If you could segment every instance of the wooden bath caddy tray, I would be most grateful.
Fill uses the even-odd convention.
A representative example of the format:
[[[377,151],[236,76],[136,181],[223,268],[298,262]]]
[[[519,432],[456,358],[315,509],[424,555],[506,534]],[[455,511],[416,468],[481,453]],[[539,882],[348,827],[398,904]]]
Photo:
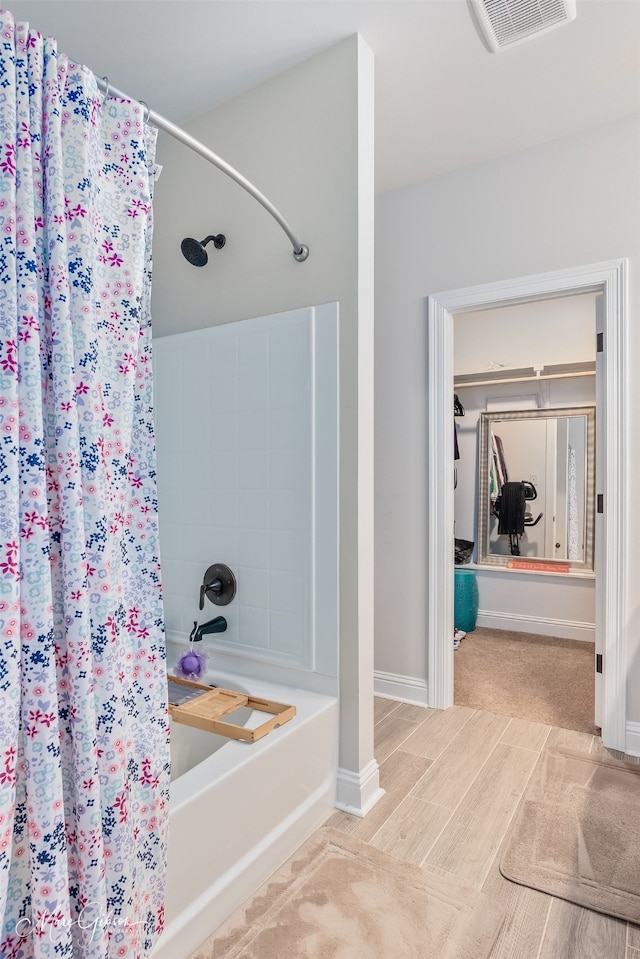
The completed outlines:
[[[212,687],[176,677],[169,676],[169,710],[171,718],[176,722],[235,739],[250,742],[254,742],[295,716],[296,710],[294,706],[260,698],[219,687]],[[238,725],[221,718],[243,707],[271,714],[272,718],[254,728]]]

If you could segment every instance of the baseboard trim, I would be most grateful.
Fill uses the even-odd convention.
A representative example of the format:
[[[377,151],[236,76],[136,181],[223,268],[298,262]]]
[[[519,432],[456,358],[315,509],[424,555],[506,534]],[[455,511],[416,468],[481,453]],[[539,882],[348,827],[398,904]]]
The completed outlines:
[[[625,753],[634,756],[640,756],[640,723],[630,721],[626,721],[626,738]]]
[[[374,694],[381,697],[415,705],[428,707],[428,684],[424,679],[379,671],[374,671]]]
[[[358,773],[354,771],[340,767],[337,775],[336,808],[347,813],[363,818],[385,793],[379,784],[379,767],[377,761],[374,759]]]
[[[478,610],[477,625],[483,627],[533,633],[540,635],[591,642],[595,642],[595,624],[587,623],[508,613]]]

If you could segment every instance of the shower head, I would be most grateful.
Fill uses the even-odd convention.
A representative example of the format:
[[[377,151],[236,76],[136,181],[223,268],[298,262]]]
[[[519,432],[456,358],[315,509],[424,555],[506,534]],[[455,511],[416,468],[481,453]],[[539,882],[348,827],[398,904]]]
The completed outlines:
[[[208,255],[205,246],[212,241],[216,249],[221,249],[226,244],[226,237],[222,234],[210,235],[201,241],[188,237],[183,239],[181,243],[181,250],[183,255],[189,263],[197,267],[203,267],[208,261]]]

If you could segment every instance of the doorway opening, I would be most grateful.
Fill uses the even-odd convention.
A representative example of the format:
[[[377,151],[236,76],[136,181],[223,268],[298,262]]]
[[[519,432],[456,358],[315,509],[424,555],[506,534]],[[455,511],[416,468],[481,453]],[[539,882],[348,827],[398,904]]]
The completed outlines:
[[[454,703],[591,734],[597,733],[594,698],[595,582],[593,541],[595,502],[597,293],[582,293],[454,315],[454,385],[455,459],[454,508],[456,555],[454,582]],[[470,585],[479,587],[480,605],[478,613],[464,604]],[[460,540],[476,542],[469,564],[460,563]]]
[[[460,314],[585,293],[601,294],[602,308],[598,382],[602,465],[595,482],[598,508],[595,519],[595,558],[596,578],[595,645],[601,672],[595,674],[596,722],[601,728],[604,745],[624,751],[626,740],[626,624],[623,564],[626,551],[625,519],[628,495],[625,480],[627,385],[624,359],[627,324],[627,260],[618,260],[436,294],[427,298],[428,336],[428,519],[428,690],[429,706],[443,709],[453,704],[453,667],[454,437],[450,422],[454,378],[453,317]]]

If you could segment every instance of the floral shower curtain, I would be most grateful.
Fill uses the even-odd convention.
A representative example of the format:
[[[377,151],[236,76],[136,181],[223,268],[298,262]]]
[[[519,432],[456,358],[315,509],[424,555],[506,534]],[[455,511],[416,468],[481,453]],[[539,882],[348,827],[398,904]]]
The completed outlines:
[[[0,10],[0,517],[0,955],[5,959],[146,957],[162,928],[169,765],[162,601],[159,567],[151,370],[150,287],[154,137],[138,104],[102,99],[92,73],[57,52],[56,46]]]

